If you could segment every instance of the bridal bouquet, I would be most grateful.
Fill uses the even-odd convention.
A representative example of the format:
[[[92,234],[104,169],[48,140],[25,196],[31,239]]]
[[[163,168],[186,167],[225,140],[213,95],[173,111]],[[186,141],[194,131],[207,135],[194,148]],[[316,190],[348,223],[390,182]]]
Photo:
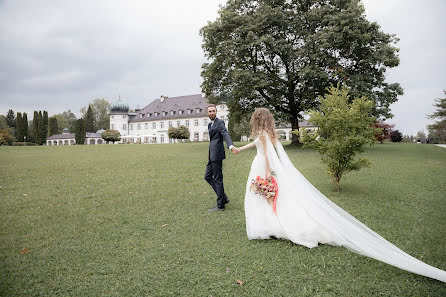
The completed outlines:
[[[278,194],[278,186],[276,181],[273,177],[264,179],[259,176],[257,176],[257,178],[251,180],[251,184],[250,189],[252,191],[256,194],[261,196],[265,198],[268,202],[273,203],[273,210],[276,211],[276,205]]]

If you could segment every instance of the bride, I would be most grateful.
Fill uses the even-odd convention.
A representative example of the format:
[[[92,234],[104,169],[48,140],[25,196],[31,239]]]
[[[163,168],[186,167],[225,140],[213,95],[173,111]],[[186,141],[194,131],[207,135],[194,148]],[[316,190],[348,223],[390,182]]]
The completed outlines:
[[[254,141],[237,149],[241,151],[254,147],[258,150],[252,164],[246,187],[245,200],[246,232],[249,239],[269,239],[271,236],[290,240],[298,244],[311,248],[318,246],[318,243],[342,246],[362,255],[367,256],[411,272],[446,282],[446,271],[441,270],[420,261],[399,249],[339,207],[321,193],[294,167],[276,136],[274,130],[274,119],[271,113],[265,108],[257,108],[251,118],[252,134],[257,137]],[[275,212],[272,206],[267,200],[257,195],[250,189],[252,180],[258,176],[269,178],[273,174],[278,186],[278,195]]]

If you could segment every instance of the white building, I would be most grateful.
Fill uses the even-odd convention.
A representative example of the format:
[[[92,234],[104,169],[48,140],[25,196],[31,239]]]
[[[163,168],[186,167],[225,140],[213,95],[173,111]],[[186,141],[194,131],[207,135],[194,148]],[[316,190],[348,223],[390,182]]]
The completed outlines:
[[[190,141],[208,141],[208,119],[206,108],[208,105],[207,100],[200,94],[194,95],[175,97],[170,98],[163,95],[142,109],[129,113],[129,105],[120,99],[112,104],[110,108],[110,128],[121,132],[121,143],[170,143],[175,141],[168,137],[168,130],[170,126],[177,127],[183,125],[189,128],[190,136]],[[228,127],[228,108],[224,103],[217,106],[217,117],[225,121],[226,127]]]
[[[76,143],[75,140],[75,133],[69,133],[68,128],[64,128],[62,134],[56,134],[51,136],[46,139],[46,145],[50,146],[53,145],[73,145]],[[85,144],[89,145],[100,144],[104,144],[107,142],[106,141],[102,139],[101,134],[104,130],[100,130],[95,133],[86,132]]]

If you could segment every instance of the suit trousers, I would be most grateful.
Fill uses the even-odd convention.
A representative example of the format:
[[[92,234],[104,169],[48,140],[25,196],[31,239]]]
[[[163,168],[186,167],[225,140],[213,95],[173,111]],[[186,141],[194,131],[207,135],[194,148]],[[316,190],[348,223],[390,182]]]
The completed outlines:
[[[228,199],[224,191],[223,179],[222,166],[222,160],[212,161],[209,160],[206,168],[205,179],[211,186],[215,192],[217,196],[217,208],[225,208],[225,203]]]

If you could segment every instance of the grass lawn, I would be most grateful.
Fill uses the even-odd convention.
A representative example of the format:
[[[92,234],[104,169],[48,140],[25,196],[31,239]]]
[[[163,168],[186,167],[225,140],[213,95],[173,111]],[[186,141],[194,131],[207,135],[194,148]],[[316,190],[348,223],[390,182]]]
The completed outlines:
[[[446,284],[410,273],[353,253],[342,247],[322,246],[310,249],[282,240],[247,240],[243,204],[245,184],[255,150],[244,152],[237,156],[230,154],[224,164],[225,189],[231,201],[225,212],[211,213],[205,211],[215,205],[215,195],[203,178],[208,154],[207,143],[185,144],[34,147],[0,147],[0,296],[68,295],[79,296],[383,296],[446,296]],[[341,180],[341,191],[335,193],[317,153],[312,150],[286,148],[295,166],[324,194],[344,209],[403,250],[427,263],[446,271],[446,149],[432,145],[387,143],[368,148],[364,155],[372,162],[372,166],[356,173],[350,173]]]

